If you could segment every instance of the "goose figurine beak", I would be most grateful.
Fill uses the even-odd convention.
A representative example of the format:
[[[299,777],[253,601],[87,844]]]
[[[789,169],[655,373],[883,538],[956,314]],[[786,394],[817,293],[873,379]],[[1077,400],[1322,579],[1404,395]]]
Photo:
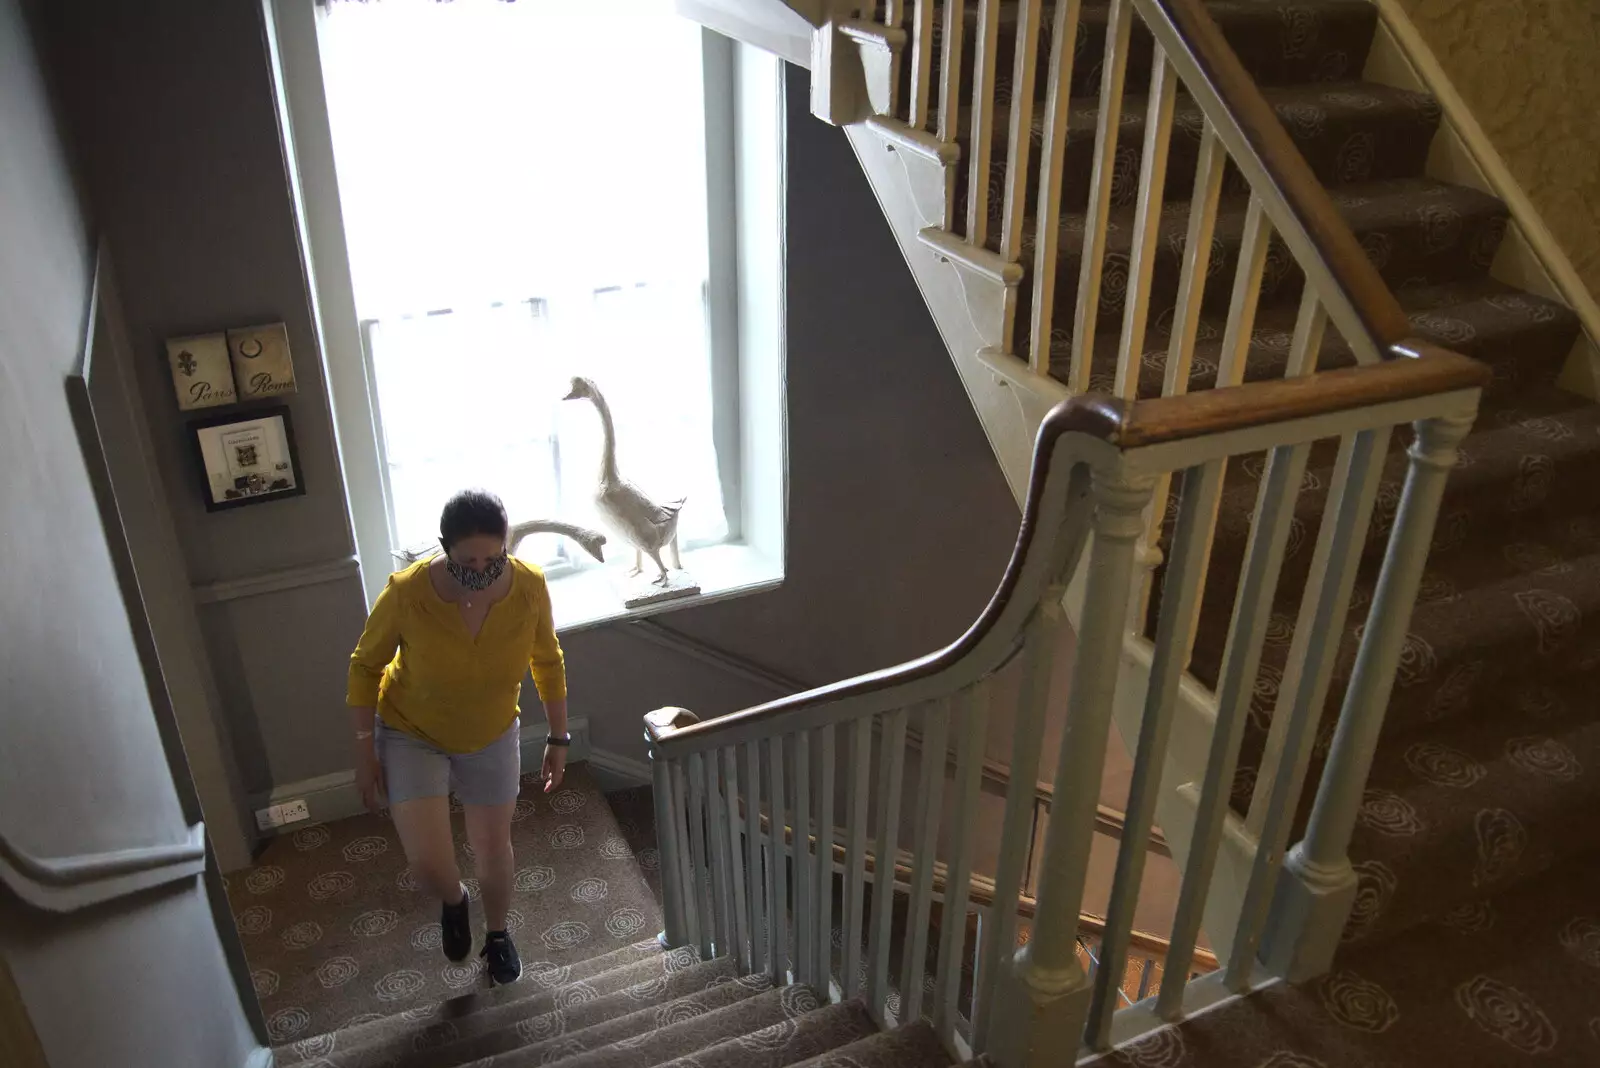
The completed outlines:
[[[581,399],[586,395],[583,386],[582,380],[578,378],[572,378],[569,391],[561,400],[570,400]]]

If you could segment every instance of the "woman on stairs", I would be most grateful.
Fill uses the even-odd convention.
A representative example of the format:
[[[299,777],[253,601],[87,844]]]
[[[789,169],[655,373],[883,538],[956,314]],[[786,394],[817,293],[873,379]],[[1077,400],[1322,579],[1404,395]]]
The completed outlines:
[[[518,697],[524,672],[531,670],[550,728],[543,755],[542,780],[547,794],[561,785],[568,744],[565,674],[543,573],[507,554],[508,516],[499,498],[485,491],[468,489],[453,496],[444,507],[439,530],[443,552],[392,575],[373,608],[351,660],[347,691],[357,751],[357,780],[366,806],[375,812],[385,794],[412,873],[425,890],[441,899],[442,950],[453,963],[467,958],[473,946],[468,900],[455,860],[448,796],[452,789],[461,803],[483,900],[487,934],[481,954],[492,981],[506,984],[521,977],[521,961],[505,926],[515,873],[510,831],[521,775]]]

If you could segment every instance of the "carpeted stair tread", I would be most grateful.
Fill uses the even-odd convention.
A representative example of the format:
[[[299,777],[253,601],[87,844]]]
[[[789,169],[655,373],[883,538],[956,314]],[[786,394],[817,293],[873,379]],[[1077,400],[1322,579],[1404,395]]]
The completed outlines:
[[[337,1068],[364,1068],[387,1064],[399,1068],[445,1068],[513,1050],[545,1049],[582,1032],[592,1048],[660,1025],[663,1013],[692,1011],[725,1006],[770,988],[769,981],[737,981],[733,961],[720,957],[665,976],[661,975],[601,994],[591,982],[581,981],[561,989],[560,1007],[532,1015],[517,1011],[522,1007],[514,1003],[466,1018],[458,1029],[434,1036],[425,1051],[419,1043],[395,1044],[387,1054],[377,1046],[364,1048],[359,1063],[339,1059]],[[610,1031],[589,1032],[608,1027]]]
[[[1269,86],[1307,82],[1331,82],[1358,77],[1364,66],[1376,24],[1376,11],[1364,0],[1208,0],[1205,6],[1246,69],[1260,84]],[[1096,96],[1099,90],[1109,10],[1108,0],[1086,0],[1082,6],[1071,81],[1073,96]],[[1010,101],[1016,52],[1017,4],[1000,4],[995,69],[998,101]],[[1149,84],[1153,40],[1141,19],[1135,19],[1127,63],[1126,89],[1140,92]],[[964,5],[961,103],[970,103],[978,13],[976,2]],[[1044,71],[1052,48],[1054,3],[1045,3],[1040,28],[1039,71]],[[931,69],[940,70],[945,13],[942,4],[934,10],[934,45]],[[900,81],[902,98],[910,91],[910,45],[903,52]],[[1046,80],[1042,72],[1035,79],[1035,95],[1043,98]]]
[[[1565,307],[1484,277],[1445,285],[1420,285],[1400,287],[1395,294],[1419,338],[1489,362],[1496,375],[1487,392],[1491,399],[1517,389],[1552,381],[1560,370],[1580,329],[1576,315]],[[1299,307],[1281,304],[1260,309],[1254,321],[1243,380],[1266,381],[1284,377]],[[1170,305],[1152,315],[1143,346],[1138,388],[1141,398],[1162,395],[1175,312]],[[1191,392],[1215,387],[1228,318],[1225,311],[1204,315],[1197,324],[1188,388]],[[1119,316],[1100,320],[1091,358],[1090,389],[1112,391],[1123,324]],[[1326,370],[1353,365],[1356,361],[1346,341],[1330,323],[1318,354],[1317,369]],[[1071,338],[1058,331],[1051,344],[1050,363],[1053,375],[1066,381],[1071,368]]]
[[[1498,199],[1470,188],[1420,178],[1385,181],[1344,187],[1333,200],[1381,276],[1393,287],[1455,282],[1482,277],[1491,265],[1504,233],[1508,211]],[[1204,299],[1208,311],[1226,314],[1248,210],[1248,198],[1231,196],[1219,203]],[[1130,251],[1134,237],[1135,207],[1120,204],[1109,211],[1102,284],[1098,302],[1100,320],[1120,319],[1129,283]],[[1159,221],[1149,306],[1159,309],[1175,306],[1189,221],[1187,202],[1168,203]],[[1075,308],[1084,241],[1085,215],[1072,212],[1061,216],[1055,294],[1058,309]],[[1304,274],[1280,237],[1273,235],[1262,274],[1260,302],[1265,307],[1298,299]],[[1032,264],[1035,221],[1026,220],[1021,262]],[[1025,322],[1032,289],[1026,282],[1019,289],[1018,323]]]
[[[804,1068],[920,1068],[953,1064],[951,1059],[928,1022],[920,1020],[890,1031],[871,1035],[799,1063]]]
[[[1429,144],[1441,117],[1436,100],[1426,94],[1365,82],[1295,84],[1264,87],[1263,94],[1319,180],[1332,186],[1411,177],[1423,172]],[[1085,211],[1095,158],[1099,101],[1082,97],[1070,103],[1060,202],[1065,211]],[[1186,202],[1191,195],[1205,120],[1198,101],[1181,94],[1175,103],[1164,191],[1165,202]],[[1149,102],[1142,87],[1125,95],[1112,186],[1113,204],[1133,204],[1137,196]],[[988,213],[993,221],[1001,217],[1011,116],[1009,107],[996,107],[992,129]],[[1038,168],[1028,168],[1024,213],[1034,215],[1038,207]],[[1225,193],[1248,193],[1248,186],[1230,160],[1223,180]],[[970,167],[958,175],[957,219],[965,218]],[[971,112],[964,109],[957,131],[964,158],[969,158]],[[1042,148],[1045,114],[1036,107],[1031,120],[1033,152]],[[990,236],[990,249],[998,250],[998,237]]]
[[[875,1033],[878,1029],[865,1007],[857,1001],[848,1001],[823,1007],[703,1048],[693,1053],[660,1063],[676,1068],[785,1068]]]
[[[675,1016],[666,1013],[656,1025],[608,1045],[601,1045],[602,1035],[577,1034],[566,1047],[558,1043],[534,1057],[519,1054],[493,1060],[481,1068],[529,1068],[534,1065],[560,1063],[568,1068],[642,1068],[667,1063],[745,1036],[783,1032],[790,1023],[827,1004],[826,997],[810,986],[795,985],[765,990],[714,1011],[699,1013],[693,1005],[678,1006]]]
[[[571,965],[553,966],[539,962],[525,962],[523,978],[517,982],[483,989],[439,1002],[424,1003],[407,1010],[294,1043],[277,1053],[277,1064],[287,1066],[327,1055],[335,1049],[347,1054],[370,1045],[400,1043],[409,1046],[419,1043],[432,1044],[438,1035],[459,1034],[463,1021],[506,1005],[519,1013],[530,1017],[557,1009],[566,987],[579,982],[600,993],[608,993],[693,967],[699,960],[698,951],[689,946],[664,953],[653,938]]]
[[[1343,937],[1348,943],[1382,938],[1443,915],[1466,901],[1491,896],[1600,847],[1600,821],[1574,816],[1600,810],[1600,718],[1592,702],[1573,703],[1594,692],[1595,672],[1559,695],[1533,676],[1518,701],[1503,715],[1452,722],[1379,748],[1352,845],[1361,890]]]
[[[1331,974],[1294,985],[1284,984],[1226,1003],[1092,1063],[1107,1068],[1259,1068],[1339,1068],[1356,1065],[1389,1068],[1434,1064],[1460,1068],[1502,1068],[1525,1064],[1567,1068],[1590,1068],[1600,1053],[1600,1012],[1600,865],[1591,860],[1559,869],[1500,896],[1459,905],[1442,922],[1419,925],[1399,937],[1344,949]]]

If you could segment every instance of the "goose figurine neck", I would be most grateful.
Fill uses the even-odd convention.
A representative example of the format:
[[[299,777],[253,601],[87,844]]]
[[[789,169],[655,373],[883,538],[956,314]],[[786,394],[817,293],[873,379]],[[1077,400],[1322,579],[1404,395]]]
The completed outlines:
[[[669,570],[661,557],[664,551],[676,571],[682,568],[677,537],[678,518],[686,499],[661,504],[651,499],[638,487],[621,476],[617,466],[615,428],[610,408],[593,380],[575,376],[565,400],[586,400],[593,404],[600,418],[603,437],[603,449],[594,501],[600,515],[635,551],[635,565],[630,574],[640,574],[645,555],[654,562],[660,573],[653,584],[664,588],[670,585]]]

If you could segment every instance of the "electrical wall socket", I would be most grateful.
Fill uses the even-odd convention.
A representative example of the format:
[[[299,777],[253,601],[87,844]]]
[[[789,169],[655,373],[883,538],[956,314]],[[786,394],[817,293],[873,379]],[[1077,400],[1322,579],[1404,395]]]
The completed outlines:
[[[306,801],[301,799],[270,806],[256,811],[256,821],[260,830],[267,830],[285,825],[309,820],[309,811]]]

